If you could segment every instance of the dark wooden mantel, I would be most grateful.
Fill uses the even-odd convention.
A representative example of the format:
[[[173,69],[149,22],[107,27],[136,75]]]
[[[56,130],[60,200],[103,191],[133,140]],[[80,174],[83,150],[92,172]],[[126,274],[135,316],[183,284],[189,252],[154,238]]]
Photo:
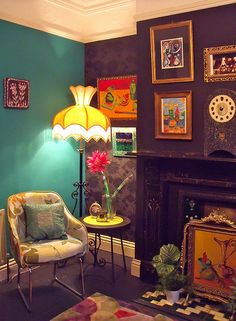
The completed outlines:
[[[235,163],[236,165],[236,158],[234,157],[222,157],[210,156],[206,156],[202,154],[192,153],[182,153],[170,152],[166,152],[144,151],[143,152],[142,150],[134,154],[137,155],[135,156],[154,158],[167,159],[175,159],[199,161],[214,162]]]
[[[180,247],[182,242],[183,228],[189,216],[188,202],[192,202],[196,205],[191,209],[194,217],[200,218],[206,215],[206,207],[228,206],[236,209],[236,158],[212,157],[207,157],[203,155],[193,154],[161,153],[157,153],[150,151],[141,151],[137,153],[137,199],[136,222],[136,258],[144,262],[150,261],[154,255],[158,253],[159,249],[162,244],[173,243]]]

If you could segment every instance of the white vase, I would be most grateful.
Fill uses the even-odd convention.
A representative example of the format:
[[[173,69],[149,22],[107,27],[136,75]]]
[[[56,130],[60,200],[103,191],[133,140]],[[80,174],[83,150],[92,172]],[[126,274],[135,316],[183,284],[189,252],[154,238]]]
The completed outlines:
[[[172,304],[176,303],[178,300],[179,302],[180,290],[175,291],[171,291],[165,290],[166,297],[168,302],[170,302]]]

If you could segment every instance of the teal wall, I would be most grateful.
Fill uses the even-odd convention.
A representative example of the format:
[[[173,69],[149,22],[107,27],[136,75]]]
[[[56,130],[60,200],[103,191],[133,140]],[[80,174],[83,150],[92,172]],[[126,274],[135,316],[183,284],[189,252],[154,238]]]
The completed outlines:
[[[75,103],[69,88],[70,85],[84,84],[84,44],[15,24],[0,20],[0,82],[6,77],[30,80],[30,104],[29,109],[23,110],[8,109],[3,107],[3,89],[0,85],[0,169],[1,173],[0,188],[0,208],[6,208],[7,197],[12,194],[23,191],[32,190],[55,190],[63,197],[68,207],[73,210],[73,202],[70,195],[73,190],[72,183],[78,179],[78,154],[76,150],[77,144],[73,141],[54,142],[51,137],[51,123],[54,116],[58,111]]]

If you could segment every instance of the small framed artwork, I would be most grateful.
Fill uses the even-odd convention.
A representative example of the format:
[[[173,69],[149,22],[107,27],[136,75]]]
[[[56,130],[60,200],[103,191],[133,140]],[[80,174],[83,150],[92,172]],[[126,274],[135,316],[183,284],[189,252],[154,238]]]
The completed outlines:
[[[137,75],[133,75],[129,76],[125,76],[104,78],[97,78],[98,100],[98,105],[100,110],[111,119],[119,119],[123,120],[127,119],[136,120],[137,116]]]
[[[204,49],[204,80],[205,82],[228,81],[232,81],[236,80],[236,45],[226,45],[228,46],[213,47]]]
[[[29,82],[30,81],[26,80],[11,78],[5,78],[4,81],[4,107],[8,108],[23,109],[27,109],[29,106]]]
[[[167,24],[154,26],[150,28],[151,63],[152,69],[152,83],[157,84],[164,83],[185,82],[194,81],[194,70],[193,47],[192,21],[184,21],[180,22]]]
[[[129,153],[136,152],[137,147],[136,144],[136,127],[126,127],[128,128],[122,127],[112,127],[112,144],[113,156],[131,156],[130,154],[128,155],[126,154]]]
[[[232,293],[233,279],[236,272],[236,226],[234,222],[230,221],[227,217],[222,214],[218,214],[214,210],[210,215],[199,220],[192,220],[185,226],[183,248],[183,263],[186,264],[187,271],[194,294],[210,299],[217,300],[221,302],[227,302],[229,297]]]
[[[155,93],[155,138],[160,139],[173,139],[192,140],[192,91],[184,91],[182,92],[171,92]]]

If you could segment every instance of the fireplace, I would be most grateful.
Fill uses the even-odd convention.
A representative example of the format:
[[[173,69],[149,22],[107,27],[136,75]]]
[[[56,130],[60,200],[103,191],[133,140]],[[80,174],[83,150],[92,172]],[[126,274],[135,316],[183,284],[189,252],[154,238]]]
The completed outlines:
[[[232,220],[236,221],[236,159],[228,158],[217,158],[194,155],[158,154],[144,152],[138,154],[137,169],[137,206],[136,229],[136,258],[141,260],[141,276],[144,280],[148,274],[153,270],[150,261],[154,255],[158,253],[159,249],[162,244],[173,243],[181,247],[184,224],[193,218],[201,218],[208,215],[214,209],[218,209]]]

